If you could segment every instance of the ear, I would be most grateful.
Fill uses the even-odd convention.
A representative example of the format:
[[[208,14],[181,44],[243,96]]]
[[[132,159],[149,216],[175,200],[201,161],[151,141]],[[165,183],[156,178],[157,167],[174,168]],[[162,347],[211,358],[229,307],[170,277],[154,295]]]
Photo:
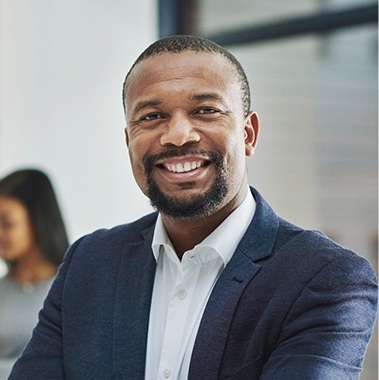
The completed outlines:
[[[250,156],[254,154],[258,140],[259,130],[259,120],[258,116],[256,112],[249,112],[248,116],[245,119],[244,133],[245,143],[245,152],[246,156]]]
[[[129,137],[128,130],[127,126],[124,130],[125,135],[125,139],[127,147],[129,148]]]

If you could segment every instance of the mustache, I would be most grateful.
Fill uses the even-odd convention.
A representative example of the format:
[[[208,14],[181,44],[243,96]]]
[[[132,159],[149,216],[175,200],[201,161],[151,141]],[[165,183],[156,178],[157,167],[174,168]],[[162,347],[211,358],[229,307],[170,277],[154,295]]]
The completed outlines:
[[[202,156],[209,160],[218,164],[222,161],[222,157],[218,152],[205,150],[201,149],[202,150],[197,150],[181,147],[183,148],[174,148],[152,155],[147,155],[143,158],[143,162],[146,173],[150,173],[155,165],[157,161],[164,159],[172,158],[182,156],[180,157],[187,156]]]

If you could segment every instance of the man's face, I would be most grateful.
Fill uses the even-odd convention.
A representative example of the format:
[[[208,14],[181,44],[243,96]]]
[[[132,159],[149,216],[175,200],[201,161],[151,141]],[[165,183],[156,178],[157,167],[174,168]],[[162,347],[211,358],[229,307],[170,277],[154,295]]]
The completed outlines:
[[[138,64],[130,75],[126,85],[125,97],[127,129],[126,138],[133,172],[138,185],[151,202],[162,214],[179,218],[199,218],[213,214],[246,191],[246,179],[245,156],[253,153],[258,131],[258,121],[255,113],[244,118],[240,84],[235,70],[231,63],[219,54],[202,53],[189,51],[180,53],[163,53],[149,58]]]

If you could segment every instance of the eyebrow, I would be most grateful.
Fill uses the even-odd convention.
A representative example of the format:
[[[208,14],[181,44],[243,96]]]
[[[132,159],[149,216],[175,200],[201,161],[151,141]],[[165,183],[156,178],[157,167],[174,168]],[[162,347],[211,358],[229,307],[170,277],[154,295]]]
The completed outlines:
[[[133,114],[137,113],[142,110],[146,108],[155,107],[159,106],[162,102],[158,100],[148,100],[146,101],[142,101],[138,103],[137,104],[133,110]]]
[[[212,93],[205,93],[203,94],[196,94],[191,96],[190,99],[195,101],[202,102],[200,101],[213,100],[219,101],[223,103],[224,103],[224,99],[220,96],[218,94]]]

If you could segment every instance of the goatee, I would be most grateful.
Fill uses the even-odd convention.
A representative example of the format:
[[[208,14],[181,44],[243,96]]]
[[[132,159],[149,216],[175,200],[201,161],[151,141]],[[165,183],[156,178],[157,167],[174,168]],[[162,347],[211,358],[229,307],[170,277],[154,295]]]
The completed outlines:
[[[197,151],[185,149],[177,149],[154,155],[146,156],[144,160],[144,166],[148,185],[147,192],[151,205],[157,210],[163,214],[174,218],[183,219],[198,219],[206,217],[212,214],[217,207],[222,203],[228,191],[228,184],[226,176],[226,172],[221,155],[219,153],[212,151],[197,150]],[[153,173],[156,161],[177,156],[192,155],[198,155],[198,154],[206,156],[216,168],[216,176],[210,189],[204,193],[188,200],[183,200],[163,193],[156,182],[153,178]],[[185,187],[190,187],[192,183],[188,183]]]

